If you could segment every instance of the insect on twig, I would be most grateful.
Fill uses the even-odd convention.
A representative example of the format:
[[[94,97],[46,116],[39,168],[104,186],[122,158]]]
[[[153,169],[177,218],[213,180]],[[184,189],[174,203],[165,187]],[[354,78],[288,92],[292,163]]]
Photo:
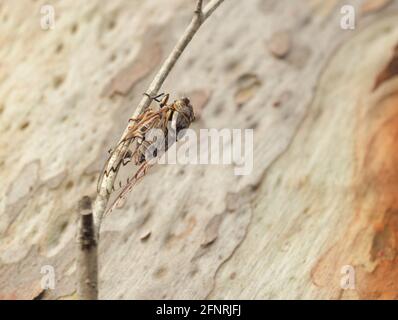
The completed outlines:
[[[129,124],[128,131],[124,138],[119,142],[114,151],[110,151],[110,155],[99,178],[97,187],[98,191],[103,179],[112,172],[117,174],[121,166],[124,166],[131,162],[135,165],[139,167],[133,176],[127,180],[127,184],[123,187],[120,181],[119,185],[121,191],[108,211],[112,210],[114,206],[130,192],[135,184],[144,176],[149,168],[154,164],[151,160],[158,157],[170,147],[169,142],[171,134],[177,137],[180,131],[187,128],[194,120],[194,114],[192,106],[188,98],[182,98],[168,104],[169,94],[160,94],[151,98],[159,103],[159,110],[148,109],[142,114],[135,118],[129,119]],[[119,161],[107,171],[108,164],[113,154],[121,144],[126,144],[125,150]],[[157,129],[161,130],[163,141],[151,139],[150,130]],[[164,149],[159,148],[162,142],[164,143]],[[116,191],[114,186],[108,192]]]
[[[215,11],[225,0],[209,0],[205,6],[202,0],[197,0],[197,4],[191,20],[176,44],[159,69],[146,91],[152,96],[156,96],[168,76],[195,35],[201,27]],[[93,206],[94,222],[96,229],[96,235],[99,236],[102,219],[109,205],[110,198],[110,194],[117,175],[117,170],[123,164],[119,163],[124,154],[128,159],[129,153],[125,153],[127,142],[123,142],[123,145],[118,145],[117,149],[113,152],[110,160],[108,159],[107,164],[101,174],[99,191],[95,199]],[[142,114],[149,106],[152,100],[149,96],[143,96],[134,112],[134,118]],[[129,132],[128,127],[124,131],[122,138]],[[106,170],[107,176],[103,173]],[[129,161],[124,158],[124,162]]]

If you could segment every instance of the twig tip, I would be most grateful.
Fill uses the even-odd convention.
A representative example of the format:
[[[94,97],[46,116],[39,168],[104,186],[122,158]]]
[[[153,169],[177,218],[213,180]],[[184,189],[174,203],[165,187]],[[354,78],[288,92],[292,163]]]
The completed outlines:
[[[88,210],[91,211],[92,201],[90,197],[88,196],[84,196],[79,200],[78,205],[79,211],[83,214],[84,212]]]

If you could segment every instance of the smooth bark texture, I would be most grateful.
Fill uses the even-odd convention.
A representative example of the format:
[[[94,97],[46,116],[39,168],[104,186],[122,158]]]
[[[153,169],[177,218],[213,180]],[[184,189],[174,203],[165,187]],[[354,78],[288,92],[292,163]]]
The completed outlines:
[[[105,217],[102,222],[99,255],[100,299],[229,299],[323,299],[397,299],[398,221],[398,158],[398,81],[392,60],[398,41],[398,1],[379,1],[377,6],[358,0],[232,0],[223,2],[199,30],[161,87],[175,99],[184,95],[190,97],[198,117],[191,127],[198,133],[201,128],[254,128],[254,169],[248,176],[235,176],[232,165],[159,165],[145,177],[132,193],[124,207]],[[1,3],[0,92],[0,298],[72,299],[77,297],[75,282],[76,276],[75,203],[83,195],[96,196],[96,181],[109,149],[116,145],[132,112],[191,19],[195,1],[171,0],[58,1],[55,5],[57,16],[55,30],[40,30],[38,16],[40,2],[20,0]],[[41,266],[54,266],[56,277],[55,289],[41,294]],[[341,28],[342,8],[353,4],[356,14],[355,30]],[[353,270],[355,274],[354,287],[341,286]],[[120,172],[123,181],[130,172]]]

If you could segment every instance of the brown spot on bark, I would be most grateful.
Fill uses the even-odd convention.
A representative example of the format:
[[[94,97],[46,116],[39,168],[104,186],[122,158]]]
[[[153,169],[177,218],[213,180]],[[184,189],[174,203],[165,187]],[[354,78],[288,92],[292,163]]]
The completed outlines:
[[[151,231],[147,231],[143,233],[140,238],[141,242],[145,242],[149,239],[151,235]]]
[[[63,75],[57,75],[59,76],[55,76],[53,80],[53,85],[54,89],[58,89],[64,82],[65,80],[65,76]]]
[[[273,56],[279,59],[282,59],[287,56],[290,51],[291,47],[291,36],[290,32],[286,31],[278,31],[273,34],[269,42],[268,47]]]
[[[202,247],[206,247],[212,244],[217,239],[220,226],[223,218],[223,214],[218,214],[211,218],[206,227],[205,230],[204,238],[201,244]]]
[[[281,101],[276,101],[273,103],[273,107],[275,108],[279,108],[281,105]]]
[[[273,104],[274,109],[275,108],[278,108],[284,105],[292,98],[293,94],[290,90],[288,90],[283,92],[282,92],[277,99]]]
[[[167,268],[164,266],[163,266],[159,267],[159,268],[155,270],[154,275],[155,278],[159,279],[165,276],[167,272]]]
[[[22,130],[22,131],[29,127],[30,123],[29,121],[27,121],[23,122],[20,126],[20,130]]]

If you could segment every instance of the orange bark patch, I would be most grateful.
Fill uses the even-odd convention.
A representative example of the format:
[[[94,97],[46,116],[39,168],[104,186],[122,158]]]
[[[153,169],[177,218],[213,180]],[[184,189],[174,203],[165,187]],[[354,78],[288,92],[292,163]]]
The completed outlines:
[[[329,289],[332,293],[332,298],[347,297],[352,296],[364,299],[398,299],[398,92],[382,99],[362,115],[358,115],[358,125],[356,133],[356,149],[354,153],[356,168],[353,180],[355,198],[353,218],[346,231],[339,241],[321,257],[313,269],[311,275],[315,285]],[[345,265],[351,265],[355,271],[355,289],[343,292],[340,283],[343,276],[340,269]]]
[[[381,109],[377,116],[382,116],[382,121],[375,120],[376,124],[374,131],[370,129],[371,134],[363,167],[362,173],[364,180],[374,192],[374,200],[369,218],[369,225],[374,233],[369,253],[369,259],[377,265],[371,272],[358,273],[358,281],[361,289],[360,293],[362,298],[398,299],[398,94],[394,94],[381,101],[376,107]]]

